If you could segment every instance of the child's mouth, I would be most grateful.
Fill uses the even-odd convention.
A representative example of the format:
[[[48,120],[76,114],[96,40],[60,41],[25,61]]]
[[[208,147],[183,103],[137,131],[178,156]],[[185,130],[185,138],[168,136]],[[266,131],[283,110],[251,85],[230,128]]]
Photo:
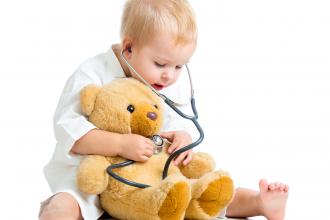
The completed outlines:
[[[152,87],[157,90],[158,90],[158,91],[163,89],[164,87],[164,86],[157,84],[152,84]]]

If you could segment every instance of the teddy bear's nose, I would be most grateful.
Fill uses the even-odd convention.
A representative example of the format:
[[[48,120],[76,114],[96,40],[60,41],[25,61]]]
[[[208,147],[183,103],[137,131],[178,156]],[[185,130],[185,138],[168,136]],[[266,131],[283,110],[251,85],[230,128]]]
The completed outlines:
[[[156,120],[157,118],[157,114],[154,112],[148,112],[147,115],[148,118],[152,120]]]

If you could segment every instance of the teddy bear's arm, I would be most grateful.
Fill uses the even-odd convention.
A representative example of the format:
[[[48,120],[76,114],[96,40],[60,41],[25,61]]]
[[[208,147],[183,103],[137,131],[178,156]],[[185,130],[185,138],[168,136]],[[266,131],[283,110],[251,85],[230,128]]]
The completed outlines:
[[[78,188],[83,192],[87,193],[88,194],[99,194],[103,192],[106,188],[108,184],[108,175],[106,171],[107,167],[109,166],[109,162],[104,156],[94,155],[90,155],[85,158],[82,161],[78,168],[77,179]]]
[[[193,153],[192,159],[189,164],[185,165],[181,164],[179,168],[184,176],[191,179],[196,179],[211,171],[215,169],[215,163],[213,159],[209,154],[201,152],[197,152]]]

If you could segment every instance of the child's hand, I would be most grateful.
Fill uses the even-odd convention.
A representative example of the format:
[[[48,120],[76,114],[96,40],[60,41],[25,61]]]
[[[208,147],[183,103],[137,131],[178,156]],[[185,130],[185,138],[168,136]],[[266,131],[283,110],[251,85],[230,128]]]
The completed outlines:
[[[151,140],[140,135],[134,134],[123,134],[119,155],[125,158],[130,159],[136,161],[144,162],[148,160],[153,154],[154,145],[152,141],[153,140]]]
[[[168,153],[171,153],[184,147],[192,143],[192,139],[190,135],[187,132],[183,131],[172,131],[170,132],[165,132],[161,134],[161,137],[168,139],[172,143],[168,149]],[[192,157],[192,150],[189,150],[182,153],[174,159],[174,164],[177,165],[179,165],[183,160],[183,165],[186,165],[191,161]]]

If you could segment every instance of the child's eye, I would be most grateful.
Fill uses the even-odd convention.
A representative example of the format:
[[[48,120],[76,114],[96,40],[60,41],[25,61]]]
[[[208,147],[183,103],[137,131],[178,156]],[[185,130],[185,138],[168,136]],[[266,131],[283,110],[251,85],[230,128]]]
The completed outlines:
[[[154,64],[158,67],[165,67],[166,64],[161,64],[155,61]]]
[[[176,66],[176,69],[182,69],[182,66]]]

